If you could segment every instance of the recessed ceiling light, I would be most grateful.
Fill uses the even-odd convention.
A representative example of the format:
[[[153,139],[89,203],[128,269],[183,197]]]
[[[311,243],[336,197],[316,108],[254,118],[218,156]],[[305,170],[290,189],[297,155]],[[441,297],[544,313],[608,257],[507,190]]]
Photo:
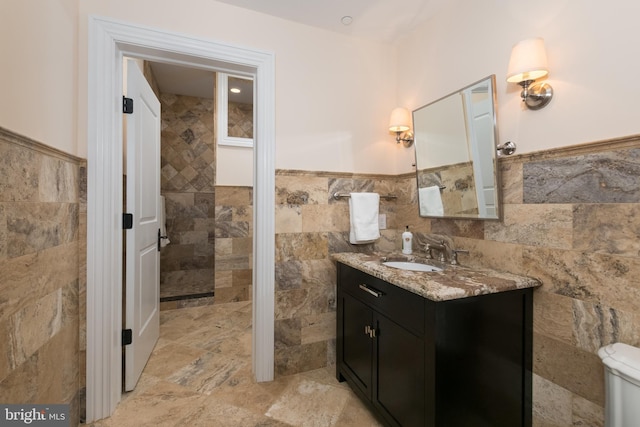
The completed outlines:
[[[353,22],[353,18],[350,16],[343,16],[341,19],[341,23],[346,26],[350,25]]]
[[[240,89],[236,87],[232,87],[234,88],[230,88],[230,92],[234,93],[238,94],[236,93],[241,93],[241,89]]]

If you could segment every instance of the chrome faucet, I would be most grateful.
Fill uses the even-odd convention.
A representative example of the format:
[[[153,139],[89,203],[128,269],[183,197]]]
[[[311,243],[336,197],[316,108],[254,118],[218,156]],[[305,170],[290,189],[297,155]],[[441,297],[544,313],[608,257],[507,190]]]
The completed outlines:
[[[444,240],[443,240],[438,243],[427,243],[426,247],[427,257],[434,259],[433,254],[433,250],[439,251],[440,255],[439,262],[446,262],[447,246]]]
[[[468,250],[456,249],[452,249],[451,252],[451,265],[458,265],[457,255],[458,253],[469,254],[469,252]]]

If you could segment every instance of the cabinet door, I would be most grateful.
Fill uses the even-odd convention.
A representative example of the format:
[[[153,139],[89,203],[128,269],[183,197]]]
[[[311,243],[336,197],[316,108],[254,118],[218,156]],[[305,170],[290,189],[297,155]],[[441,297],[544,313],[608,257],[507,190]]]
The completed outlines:
[[[371,309],[363,303],[346,293],[341,293],[342,310],[339,314],[342,318],[342,354],[340,355],[344,372],[361,391],[371,400],[372,391],[373,340],[366,331],[366,327],[373,328]]]
[[[393,423],[405,427],[417,426],[421,427],[425,426],[425,387],[424,364],[424,340],[382,315],[376,314],[376,336],[375,343],[377,360],[373,363],[376,368],[376,385],[374,389],[374,405],[380,408],[387,419]]]

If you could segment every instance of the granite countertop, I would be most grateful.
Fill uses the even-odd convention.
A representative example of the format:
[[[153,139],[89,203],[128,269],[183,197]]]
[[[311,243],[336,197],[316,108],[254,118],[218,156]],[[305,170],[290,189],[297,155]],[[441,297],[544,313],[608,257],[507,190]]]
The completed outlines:
[[[336,253],[331,256],[335,260],[433,301],[443,301],[540,286],[541,284],[537,279],[489,269],[455,266],[441,263],[435,260],[421,258],[417,256],[393,254],[369,253]],[[382,264],[383,259],[389,261],[417,261],[443,268],[442,272],[419,272],[402,270],[386,266]]]

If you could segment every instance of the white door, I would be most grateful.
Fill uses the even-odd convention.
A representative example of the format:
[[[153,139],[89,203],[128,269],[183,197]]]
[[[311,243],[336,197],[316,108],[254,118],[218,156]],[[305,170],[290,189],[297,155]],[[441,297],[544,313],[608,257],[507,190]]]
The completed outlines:
[[[136,63],[132,60],[127,60],[126,68],[127,72],[126,97],[133,99],[133,114],[124,114],[126,138],[126,210],[133,215],[133,227],[126,231],[126,285],[124,309],[125,317],[125,328],[132,330],[132,343],[125,346],[124,382],[126,391],[133,390],[159,337],[159,292],[160,254],[158,245],[160,220],[160,104]]]
[[[493,125],[494,119],[492,108],[492,86],[487,87],[483,82],[478,85],[465,90],[466,109],[468,113],[469,138],[471,149],[471,154],[474,164],[474,176],[479,210],[479,214],[483,216],[493,216],[497,215],[495,203],[495,189],[493,172],[494,168],[493,159],[495,154],[493,136]]]

